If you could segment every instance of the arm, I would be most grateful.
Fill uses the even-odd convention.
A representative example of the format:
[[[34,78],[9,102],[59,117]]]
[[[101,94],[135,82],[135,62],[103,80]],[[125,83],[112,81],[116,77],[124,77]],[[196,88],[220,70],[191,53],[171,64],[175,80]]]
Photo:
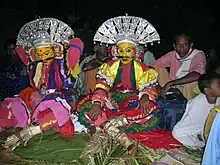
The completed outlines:
[[[170,51],[172,52],[169,52],[157,60],[150,65],[153,67],[162,67],[167,68],[165,67],[170,67],[171,63],[171,59],[174,52],[175,51]]]
[[[101,65],[98,72],[96,78],[97,76],[97,81],[93,97],[92,96],[92,101],[93,103],[98,102],[103,106],[105,103],[105,98],[107,98],[108,94],[109,91],[113,83],[113,81],[112,77],[110,73],[110,68],[109,64],[105,63]]]
[[[66,59],[67,57],[67,65],[69,69],[70,74],[75,78],[76,78],[76,76],[80,73],[80,69],[78,64],[80,57],[82,54],[84,46],[84,43],[78,38],[73,38],[69,43],[69,48],[68,53]]]
[[[185,84],[193,82],[198,81],[199,77],[203,74],[205,74],[206,66],[206,59],[204,53],[200,52],[197,56],[195,56],[191,63],[192,63],[192,67],[189,69],[192,71],[185,76],[181,78],[171,81],[173,84],[174,85],[178,85]]]
[[[198,81],[198,80],[201,75],[201,74],[195,71],[192,72],[181,78],[171,81],[172,85],[180,85],[190,83],[197,81]]]
[[[141,99],[143,95],[148,95],[149,99],[151,100],[155,100],[157,98],[157,94],[155,86],[157,82],[158,73],[153,69],[150,69],[145,66],[142,66],[142,68],[139,68],[137,75],[137,76],[141,78],[136,81],[137,86],[137,90],[138,89],[140,93],[139,94],[139,99]]]

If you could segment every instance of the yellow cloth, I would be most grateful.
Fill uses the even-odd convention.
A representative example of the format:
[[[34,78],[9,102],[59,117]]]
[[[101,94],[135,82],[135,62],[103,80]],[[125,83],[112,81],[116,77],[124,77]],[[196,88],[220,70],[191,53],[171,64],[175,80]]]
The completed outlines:
[[[70,67],[69,72],[69,74],[71,74],[73,78],[77,78],[80,72],[80,67],[78,63],[77,63],[75,67],[73,68],[75,69],[71,69]]]
[[[42,74],[43,63],[41,62],[42,63],[38,63],[36,70],[35,75],[33,79],[34,83],[35,83],[35,87],[39,89],[40,89],[41,86],[40,82]]]
[[[199,95],[201,92],[198,86],[196,86],[196,88],[192,91],[197,95]]]
[[[157,78],[158,74],[154,69],[147,69],[145,72],[143,69],[140,62],[135,60],[134,62],[134,66],[136,85],[138,90],[140,91],[142,90],[151,84],[157,82]],[[97,77],[101,79],[104,79],[107,85],[107,86],[98,83],[96,84],[96,88],[101,88],[107,91],[111,88],[116,78],[120,63],[120,60],[116,60],[111,66],[107,63],[102,64],[99,69],[99,71]]]
[[[217,113],[220,113],[220,106],[217,106],[213,108],[208,117],[205,124],[204,131],[204,136],[205,140],[207,140],[212,126],[214,120]]]

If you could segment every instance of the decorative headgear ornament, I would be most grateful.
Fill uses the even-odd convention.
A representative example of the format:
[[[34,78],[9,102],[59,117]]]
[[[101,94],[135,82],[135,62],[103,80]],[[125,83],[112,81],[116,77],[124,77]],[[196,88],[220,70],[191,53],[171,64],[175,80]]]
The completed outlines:
[[[135,44],[140,44],[147,45],[148,43],[152,43],[155,41],[160,41],[160,38],[158,33],[154,27],[146,20],[142,18],[138,17],[130,16],[125,15],[127,16],[120,16],[112,18],[104,22],[99,28],[94,37],[94,42],[98,42],[106,44],[113,44],[117,43],[121,41],[131,42]]]
[[[21,28],[17,37],[17,45],[21,45],[26,49],[24,50],[28,51],[39,44],[48,44],[61,43],[68,42],[74,35],[74,31],[65,23],[61,21],[54,18],[40,18],[26,24]]]

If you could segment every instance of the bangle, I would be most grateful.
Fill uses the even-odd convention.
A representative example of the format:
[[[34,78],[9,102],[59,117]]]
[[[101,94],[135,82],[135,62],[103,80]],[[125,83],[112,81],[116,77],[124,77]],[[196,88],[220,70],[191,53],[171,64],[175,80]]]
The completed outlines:
[[[172,85],[170,86],[175,86],[176,85],[175,81],[176,80],[172,81]]]
[[[102,106],[106,105],[105,104],[105,98],[102,97],[98,95],[93,95],[92,98],[92,104],[95,104],[95,101],[97,103],[98,101],[101,105]]]
[[[92,102],[92,104],[96,104],[101,105],[101,101],[96,100]]]

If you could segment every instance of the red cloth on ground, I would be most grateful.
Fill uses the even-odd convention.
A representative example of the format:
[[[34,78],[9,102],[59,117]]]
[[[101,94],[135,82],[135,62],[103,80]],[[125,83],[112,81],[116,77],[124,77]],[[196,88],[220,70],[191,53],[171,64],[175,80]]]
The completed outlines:
[[[60,132],[62,136],[73,136],[74,134],[74,126],[72,122],[70,121],[72,120],[67,121],[62,127],[59,127],[56,119],[53,113],[54,112],[50,110],[46,110],[41,112],[40,112],[37,117],[38,117],[37,123],[38,122],[40,124],[41,130],[45,131],[50,129],[54,129],[55,131]],[[48,123],[47,125],[43,127],[44,123],[45,124]],[[52,122],[55,121],[57,122]]]
[[[74,125],[71,120],[69,120],[64,124],[65,125],[61,127],[60,132],[62,136],[74,136]]]
[[[152,149],[172,149],[179,148],[183,145],[175,139],[174,139],[172,135],[172,131],[166,130],[155,129],[155,130],[149,132],[133,133],[126,133],[128,137],[129,137],[138,141],[142,144]]]
[[[15,128],[17,124],[16,118],[15,118],[10,109],[8,106],[9,105],[11,101],[9,100],[5,100],[0,106],[0,111],[1,109],[0,116],[0,128],[1,130],[5,130],[7,128]]]

